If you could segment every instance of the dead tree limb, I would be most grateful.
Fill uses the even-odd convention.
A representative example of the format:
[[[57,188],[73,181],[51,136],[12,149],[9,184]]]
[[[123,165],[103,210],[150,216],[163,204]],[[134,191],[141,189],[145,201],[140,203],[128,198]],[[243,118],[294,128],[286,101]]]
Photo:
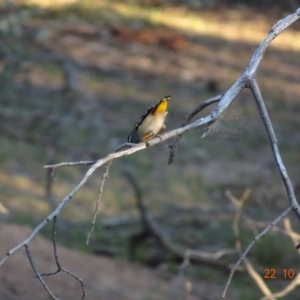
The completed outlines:
[[[242,214],[242,209],[246,200],[249,198],[250,193],[250,189],[246,189],[244,193],[240,199],[238,199],[232,195],[230,191],[226,191],[226,195],[236,208],[236,213],[233,221],[233,225],[232,225],[235,238],[235,242],[236,248],[241,254],[242,249],[242,245],[240,239],[240,232],[239,225]],[[271,295],[272,293],[262,278],[255,269],[249,260],[245,257],[243,261],[244,263],[245,268],[250,276],[251,276],[256,283],[257,285],[260,289],[265,295]],[[270,298],[270,300],[275,300],[274,298]]]
[[[226,297],[226,293],[231,282],[233,276],[236,270],[236,269],[245,258],[248,253],[254,244],[264,235],[275,225],[285,217],[292,209],[292,207],[288,205],[287,209],[272,222],[262,231],[256,236],[254,238],[250,244],[248,246],[243,252],[241,256],[234,266],[231,271],[228,279],[223,292],[222,294],[222,298],[224,298]]]
[[[300,285],[300,272],[290,283],[286,288],[279,292],[266,296],[260,299],[263,300],[268,300],[280,298],[285,296],[292,291],[299,285]]]
[[[293,186],[289,177],[286,169],[281,157],[276,136],[273,127],[267,110],[257,82],[255,78],[251,78],[249,82],[251,90],[255,99],[261,117],[265,126],[270,142],[276,164],[278,168],[284,184],[292,210],[294,211],[300,220],[300,207],[295,195]]]
[[[125,170],[124,174],[126,178],[131,185],[134,191],[138,208],[140,211],[144,232],[146,231],[157,239],[164,248],[174,255],[177,259],[187,261],[187,260],[210,266],[216,267],[220,269],[227,270],[231,267],[230,264],[218,261],[220,258],[227,255],[235,254],[238,252],[234,249],[225,249],[218,251],[215,253],[210,253],[202,251],[182,248],[183,247],[172,242],[159,226],[152,216],[148,211],[144,201],[142,193],[137,182],[131,173]]]
[[[72,277],[80,283],[82,291],[82,295],[81,299],[84,299],[86,295],[85,289],[83,281],[79,277],[68,270],[62,267],[59,261],[57,252],[56,235],[56,229],[57,217],[54,217],[53,220],[52,239],[54,256],[54,257],[57,268],[57,270],[53,272],[48,273],[40,274],[39,273],[35,267],[36,266],[33,266],[34,270],[37,275],[36,275],[40,280],[41,281],[40,277],[47,276],[51,276],[56,274],[60,272],[63,272],[67,274]],[[49,288],[47,286],[45,282],[43,281],[42,283],[44,287],[51,297],[53,295]],[[59,298],[54,298],[57,299]]]
[[[90,239],[95,226],[98,210],[99,205],[103,191],[105,182],[109,175],[109,170],[111,165],[113,161],[111,160],[107,165],[105,169],[106,169],[104,174],[103,175],[100,186],[98,197],[95,208],[93,218],[91,225],[92,225],[90,230],[87,236],[86,244],[88,247]]]

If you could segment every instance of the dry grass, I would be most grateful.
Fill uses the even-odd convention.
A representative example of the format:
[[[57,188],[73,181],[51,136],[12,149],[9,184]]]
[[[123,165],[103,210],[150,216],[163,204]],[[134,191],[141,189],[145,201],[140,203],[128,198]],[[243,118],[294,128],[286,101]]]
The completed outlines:
[[[90,24],[87,20],[62,18],[58,21],[53,17],[40,17],[38,12],[23,21],[29,30],[36,31],[37,40],[53,54],[63,55],[89,67],[98,68],[98,73],[77,70],[81,94],[75,99],[51,99],[30,98],[31,102],[42,103],[51,102],[53,107],[60,107],[62,100],[70,110],[62,109],[58,118],[73,118],[69,125],[72,130],[63,132],[65,143],[69,148],[64,153],[66,161],[72,159],[73,142],[81,149],[79,153],[103,155],[125,140],[139,114],[156,99],[168,94],[172,94],[167,124],[170,129],[179,125],[183,116],[200,101],[211,95],[204,83],[210,78],[218,84],[216,93],[223,92],[242,72],[256,46],[270,28],[270,20],[250,13],[234,11],[226,11],[221,15],[210,13],[195,14],[180,8],[151,9],[133,5],[127,5],[114,1],[24,1],[19,1],[24,4],[43,7],[42,15],[47,9],[61,10],[76,6],[85,14],[92,10],[98,13],[100,24]],[[261,131],[256,110],[247,93],[243,94],[233,106],[237,113],[232,117],[238,119],[235,123],[242,122],[242,129],[238,128],[236,133],[223,133],[218,129],[204,142],[200,139],[201,131],[188,133],[184,139],[175,165],[163,175],[158,168],[165,163],[168,152],[163,147],[128,159],[128,164],[133,165],[136,173],[145,184],[145,188],[151,189],[148,178],[157,183],[156,191],[151,202],[159,204],[162,197],[164,203],[180,203],[172,186],[179,179],[174,176],[184,165],[184,169],[181,174],[188,174],[192,169],[192,175],[176,188],[188,199],[184,202],[192,205],[197,202],[196,195],[203,190],[203,186],[212,185],[217,189],[224,184],[231,184],[237,182],[250,185],[263,179],[259,171],[259,167],[270,160],[266,142],[262,143]],[[273,120],[280,122],[294,112],[294,108],[298,105],[300,95],[299,74],[300,59],[297,51],[299,34],[291,29],[278,37],[278,42],[268,51],[259,71],[258,78],[273,114]],[[164,25],[175,31],[179,29],[187,33],[186,47],[173,51],[158,46],[140,42],[119,40],[112,36],[107,37],[107,27],[125,23],[129,27],[136,22],[143,28],[148,24],[157,26],[158,32]],[[25,80],[29,80],[33,89],[61,88],[64,83],[60,64],[32,62],[16,78],[20,84]],[[99,38],[86,38],[84,34],[94,31],[105,34]],[[63,195],[68,187],[56,187],[57,196]],[[190,178],[201,174],[200,184],[193,184]],[[119,190],[115,193],[108,193],[109,199],[118,199]],[[227,125],[233,120],[227,114],[224,119]],[[110,22],[104,26],[101,22],[101,16]],[[299,143],[295,132],[293,140],[296,147]],[[299,122],[294,118],[293,128],[297,128]],[[112,205],[107,211],[115,212],[116,206]],[[188,192],[192,185],[199,188],[192,192]],[[264,174],[270,174],[272,170],[268,167]],[[231,174],[224,175],[231,165]],[[259,157],[256,150],[257,146],[261,148]],[[82,121],[75,119],[80,113]],[[48,114],[56,114],[56,108]],[[79,198],[84,199],[85,191]],[[156,156],[156,160],[152,162],[152,156]],[[257,163],[253,165],[253,156]],[[231,160],[230,166],[225,162]],[[89,192],[88,197],[94,198]]]
[[[50,0],[22,0],[19,2],[29,5],[33,5],[43,8],[59,10],[67,7],[71,5],[87,11],[98,11],[99,16],[110,18],[112,22],[118,21],[120,17],[131,20],[139,20],[155,26],[165,26],[169,28],[182,31],[188,34],[196,34],[209,36],[229,41],[256,44],[266,37],[266,34],[275,20],[253,12],[233,10],[219,13],[200,12],[196,13],[188,11],[184,8],[154,8],[144,7],[132,4],[124,4],[117,1],[113,1],[99,0],[95,1],[81,0],[58,0],[54,1]],[[275,49],[286,50],[300,51],[300,33],[290,28],[279,37],[281,38],[276,40],[271,44]]]

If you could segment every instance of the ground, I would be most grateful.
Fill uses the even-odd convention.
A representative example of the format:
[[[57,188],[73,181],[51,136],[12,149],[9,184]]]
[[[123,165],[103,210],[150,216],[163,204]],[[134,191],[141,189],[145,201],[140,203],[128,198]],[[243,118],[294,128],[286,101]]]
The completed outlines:
[[[147,268],[134,264],[119,260],[85,254],[59,246],[58,251],[60,261],[63,267],[79,276],[84,282],[87,295],[87,299],[124,300],[169,299],[178,293],[178,286],[182,285],[177,276],[172,275],[162,268],[156,270]],[[34,275],[26,255],[25,249],[16,253],[1,267],[0,278],[0,298],[3,300],[29,300],[36,299],[45,300],[50,298]],[[67,300],[81,299],[82,294],[79,282],[65,275],[60,275],[45,279],[57,297]],[[53,260],[52,243],[43,237],[37,236],[30,249],[34,255],[35,262],[41,271],[48,272],[55,271],[55,265]],[[0,253],[3,254],[27,237],[32,230],[26,226],[8,225],[1,224],[0,239]],[[198,299],[218,299],[221,292],[221,287],[212,283],[198,281],[193,283],[193,293],[187,299],[191,300]],[[230,293],[231,299],[235,299],[234,294]]]

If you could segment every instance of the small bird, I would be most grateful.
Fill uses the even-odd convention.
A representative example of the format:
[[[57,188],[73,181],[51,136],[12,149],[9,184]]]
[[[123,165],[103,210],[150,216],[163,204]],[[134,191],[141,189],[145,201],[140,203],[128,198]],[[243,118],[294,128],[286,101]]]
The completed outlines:
[[[171,96],[166,96],[155,105],[151,107],[144,113],[136,124],[133,130],[128,137],[127,141],[130,143],[135,143],[146,142],[157,136],[167,128],[164,123],[167,113],[168,102]]]

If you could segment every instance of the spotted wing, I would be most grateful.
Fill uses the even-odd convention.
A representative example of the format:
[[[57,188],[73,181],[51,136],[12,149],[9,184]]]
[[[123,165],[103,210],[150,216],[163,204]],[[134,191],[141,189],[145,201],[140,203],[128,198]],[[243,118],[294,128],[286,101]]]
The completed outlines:
[[[156,104],[152,106],[143,114],[135,125],[133,130],[129,136],[128,137],[128,142],[136,143],[140,142],[140,139],[137,133],[137,131],[143,122],[149,114],[154,113],[163,101],[171,99],[170,98],[170,96],[166,96],[168,97],[165,97]]]

